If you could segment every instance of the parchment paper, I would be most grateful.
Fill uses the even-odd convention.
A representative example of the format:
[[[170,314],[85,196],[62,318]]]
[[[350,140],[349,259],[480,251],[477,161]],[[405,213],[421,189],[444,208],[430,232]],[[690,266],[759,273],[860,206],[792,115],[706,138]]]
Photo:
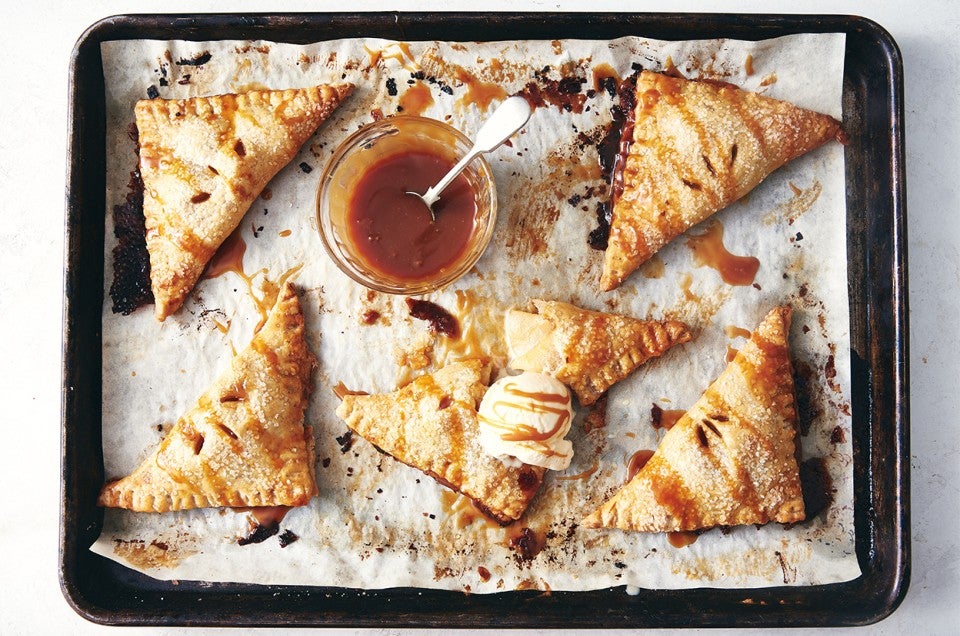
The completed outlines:
[[[661,588],[805,585],[845,581],[860,574],[854,550],[843,147],[832,142],[777,171],[745,199],[716,215],[731,253],[757,256],[762,264],[753,286],[729,286],[710,267],[698,267],[682,236],[662,250],[654,264],[634,274],[614,293],[597,291],[603,253],[587,247],[586,236],[596,225],[596,205],[608,195],[597,165],[596,142],[611,119],[612,97],[601,88],[570,111],[549,103],[537,108],[524,130],[488,158],[498,183],[500,211],[491,246],[470,275],[430,299],[459,315],[465,336],[457,342],[428,334],[424,323],[410,319],[402,298],[368,292],[339,272],[325,254],[316,230],[314,203],[318,175],[338,142],[380,112],[390,116],[411,87],[426,85],[434,102],[423,114],[448,121],[471,136],[498,99],[486,103],[483,83],[499,84],[512,94],[531,82],[583,77],[582,94],[594,88],[592,70],[608,63],[623,78],[636,68],[661,69],[669,62],[688,77],[714,77],[840,118],[844,36],[797,35],[763,42],[715,41],[668,43],[629,37],[606,43],[570,40],[458,44],[352,39],[297,46],[264,42],[109,42],[102,45],[106,92],[108,153],[105,285],[112,279],[112,207],[122,201],[135,158],[126,127],[133,121],[133,106],[153,85],[166,98],[349,81],[358,88],[253,205],[239,228],[247,247],[242,265],[252,284],[232,272],[200,282],[183,309],[161,325],[148,307],[127,316],[114,315],[106,301],[103,312],[103,447],[106,477],[125,476],[157,447],[166,425],[176,420],[247,342],[260,317],[255,300],[265,279],[275,282],[297,265],[311,346],[320,361],[307,420],[315,431],[319,493],[309,506],[291,511],[280,524],[300,538],[283,549],[275,538],[241,547],[236,540],[250,533],[250,514],[222,509],[157,515],[107,510],[102,534],[92,550],[157,578],[378,588],[408,586],[490,592],[515,589],[585,590],[615,586]],[[576,454],[568,471],[549,474],[523,520],[503,530],[474,516],[470,505],[422,474],[379,453],[362,438],[341,447],[345,426],[335,415],[334,384],[371,392],[390,391],[409,378],[460,357],[484,353],[503,368],[502,313],[537,296],[635,316],[683,318],[699,332],[695,340],[646,365],[610,391],[604,426],[586,432],[581,410],[571,432]],[[784,302],[794,305],[792,344],[795,363],[809,380],[800,386],[808,431],[802,440],[803,458],[823,457],[835,491],[826,513],[789,529],[776,524],[709,531],[688,547],[674,549],[664,535],[581,529],[577,523],[625,482],[629,457],[638,449],[655,449],[660,435],[650,426],[652,403],[671,410],[689,407],[726,365],[725,355],[744,341],[724,332],[729,325],[752,330],[771,307]],[[524,559],[508,544],[526,526],[546,543],[533,559]],[[426,348],[433,366],[415,372],[403,354]],[[363,324],[371,309],[381,314],[373,325]]]

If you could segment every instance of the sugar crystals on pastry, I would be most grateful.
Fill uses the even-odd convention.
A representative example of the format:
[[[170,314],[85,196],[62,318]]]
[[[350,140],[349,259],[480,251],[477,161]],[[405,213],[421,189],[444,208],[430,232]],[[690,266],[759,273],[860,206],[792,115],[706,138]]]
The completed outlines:
[[[140,147],[140,170],[144,185],[144,210],[151,283],[158,320],[163,320],[179,308],[218,247],[235,228],[261,191],[352,90],[350,83],[283,90],[263,90],[177,100],[154,99],[138,101],[135,108]]]
[[[791,309],[786,306],[772,309],[733,360],[693,406],[667,432],[653,456],[626,485],[582,522],[585,527],[655,532],[689,531],[722,525],[761,524],[773,521],[788,523],[804,520],[805,511],[796,456],[796,411],[793,378],[788,342]]]
[[[676,236],[744,196],[777,168],[838,136],[841,124],[831,117],[720,82],[688,80],[643,70],[638,77],[631,142],[616,183],[623,183],[620,193],[615,192],[609,237],[600,285],[606,291],[614,289],[633,271]]]
[[[508,364],[512,369],[548,373],[572,388],[582,405],[591,405],[614,384],[626,377],[649,359],[660,356],[675,345],[687,342],[692,338],[691,330],[682,322],[671,320],[663,321],[643,320],[621,315],[586,310],[567,303],[534,299],[534,313],[511,308],[506,314],[504,323],[509,357]]]
[[[545,469],[524,464],[509,466],[484,451],[479,440],[478,406],[486,391],[490,372],[486,363],[473,359],[449,364],[431,374],[421,376],[397,391],[372,395],[344,395],[336,413],[357,434],[400,461],[429,475],[442,484],[472,499],[476,506],[504,526],[520,518],[539,488]]]
[[[145,512],[162,512],[195,508],[233,506],[297,506],[306,504],[317,492],[314,474],[312,430],[303,421],[312,387],[311,374],[316,362],[305,341],[303,316],[295,290],[288,282],[281,290],[278,299],[262,329],[253,338],[249,345],[234,357],[226,371],[171,428],[154,453],[128,476],[104,485],[98,500],[99,505]]]

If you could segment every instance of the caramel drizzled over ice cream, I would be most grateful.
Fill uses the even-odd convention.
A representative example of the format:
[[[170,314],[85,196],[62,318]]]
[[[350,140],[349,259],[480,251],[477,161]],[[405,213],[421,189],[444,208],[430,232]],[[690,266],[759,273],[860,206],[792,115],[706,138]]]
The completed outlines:
[[[479,407],[480,442],[486,452],[508,463],[517,461],[561,471],[568,467],[573,455],[572,443],[564,438],[569,431],[573,413],[570,393],[562,383],[547,374],[525,372],[520,375],[502,378],[488,389]]]

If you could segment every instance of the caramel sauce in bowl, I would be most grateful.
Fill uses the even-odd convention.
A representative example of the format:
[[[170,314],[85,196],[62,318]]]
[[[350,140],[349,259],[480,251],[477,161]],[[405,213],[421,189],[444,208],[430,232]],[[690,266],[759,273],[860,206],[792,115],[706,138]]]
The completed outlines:
[[[488,163],[481,157],[474,159],[435,203],[436,221],[432,221],[427,206],[406,191],[423,192],[469,151],[473,143],[462,133],[441,121],[415,116],[393,116],[365,126],[340,143],[321,175],[317,198],[318,226],[326,251],[338,267],[353,280],[369,288],[386,293],[410,295],[426,293],[444,287],[469,272],[488,245],[495,224],[497,209],[496,185]]]

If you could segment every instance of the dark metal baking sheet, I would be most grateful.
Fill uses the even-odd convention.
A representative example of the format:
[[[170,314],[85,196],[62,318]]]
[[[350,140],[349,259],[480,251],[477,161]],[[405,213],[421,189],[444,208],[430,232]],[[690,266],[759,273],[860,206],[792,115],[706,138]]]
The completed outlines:
[[[906,261],[902,62],[894,39],[875,23],[860,17],[694,14],[482,14],[383,13],[377,14],[183,15],[117,16],[97,22],[78,40],[71,60],[64,294],[60,582],[67,600],[82,617],[102,624],[537,627],[804,626],[866,624],[882,619],[896,608],[906,593],[910,570]],[[846,38],[842,123],[851,141],[845,148],[846,166],[856,549],[862,575],[851,582],[818,586],[735,589],[644,590],[629,597],[622,588],[585,592],[517,591],[485,595],[403,588],[367,592],[340,588],[156,581],[88,551],[100,531],[104,513],[94,504],[103,479],[101,439],[101,341],[105,191],[105,112],[100,43],[120,39],[261,39],[298,44],[359,35],[400,40],[609,39],[631,34],[666,40],[717,38],[762,39],[803,32],[845,32]]]

